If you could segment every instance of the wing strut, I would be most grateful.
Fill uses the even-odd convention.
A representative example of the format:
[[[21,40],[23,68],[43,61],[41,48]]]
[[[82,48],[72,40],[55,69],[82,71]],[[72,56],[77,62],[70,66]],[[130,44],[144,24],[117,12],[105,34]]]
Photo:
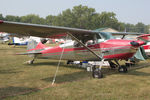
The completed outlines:
[[[89,51],[93,54],[99,59],[102,60],[102,59],[99,55],[94,52],[88,47],[84,44],[78,39],[71,34],[72,33],[67,32],[68,35],[70,36],[79,43]]]

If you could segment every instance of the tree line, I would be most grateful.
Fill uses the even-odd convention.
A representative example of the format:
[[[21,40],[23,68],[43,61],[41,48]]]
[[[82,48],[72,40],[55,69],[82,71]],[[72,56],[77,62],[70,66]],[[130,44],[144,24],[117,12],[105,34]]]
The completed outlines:
[[[107,27],[115,29],[119,31],[133,32],[148,33],[149,33],[149,31],[150,25],[146,25],[141,22],[138,22],[138,23],[134,25],[134,24],[120,22],[116,17],[116,14],[113,12],[105,12],[97,13],[95,9],[93,8],[89,8],[88,6],[84,6],[80,5],[78,6],[74,6],[73,9],[67,9],[63,11],[59,14],[57,15],[49,15],[44,18],[40,17],[39,15],[31,14],[24,16],[19,16],[7,15],[4,17],[1,13],[0,16],[0,20],[10,21],[19,22],[29,23],[38,24],[51,25],[56,26],[60,26],[76,28],[87,29],[93,30],[94,29]]]

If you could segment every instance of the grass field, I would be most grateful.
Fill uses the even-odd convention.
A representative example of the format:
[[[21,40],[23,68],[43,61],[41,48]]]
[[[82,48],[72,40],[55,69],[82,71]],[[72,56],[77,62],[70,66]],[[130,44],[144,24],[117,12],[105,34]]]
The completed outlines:
[[[32,59],[27,56],[14,55],[15,53],[20,52],[25,52],[26,48],[24,47],[18,47],[14,48],[0,43],[0,100],[56,100],[150,100],[150,66],[142,68],[135,68],[131,69],[128,73],[118,73],[117,71],[113,71],[108,69],[104,73],[105,77],[102,79],[93,79],[90,72],[87,72],[83,69],[77,68],[74,66],[67,66],[65,61],[61,61],[61,65],[56,78],[56,82],[53,87],[51,85],[54,75],[58,61],[55,60],[43,59],[42,60],[38,59],[34,62],[36,63],[32,65],[23,64],[26,60]],[[145,65],[149,63],[149,61],[144,61],[136,66],[141,66]]]

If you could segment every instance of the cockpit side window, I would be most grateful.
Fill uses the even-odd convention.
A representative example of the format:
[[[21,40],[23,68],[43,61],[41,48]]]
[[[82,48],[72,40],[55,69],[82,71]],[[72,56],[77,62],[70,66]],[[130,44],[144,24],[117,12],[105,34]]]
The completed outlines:
[[[77,36],[81,38],[78,38],[79,40],[87,46],[92,45],[99,43],[100,40],[102,40],[102,37],[98,34],[82,34],[81,36]],[[75,42],[74,45],[74,47],[82,47],[79,43]]]
[[[97,34],[97,43],[103,42],[105,39],[101,34]]]

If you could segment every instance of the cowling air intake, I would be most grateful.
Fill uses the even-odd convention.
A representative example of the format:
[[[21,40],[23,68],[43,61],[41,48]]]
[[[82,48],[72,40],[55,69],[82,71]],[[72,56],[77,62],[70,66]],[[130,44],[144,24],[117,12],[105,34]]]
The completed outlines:
[[[129,43],[133,46],[136,46],[137,47],[145,44],[145,42],[143,41],[133,41]]]

